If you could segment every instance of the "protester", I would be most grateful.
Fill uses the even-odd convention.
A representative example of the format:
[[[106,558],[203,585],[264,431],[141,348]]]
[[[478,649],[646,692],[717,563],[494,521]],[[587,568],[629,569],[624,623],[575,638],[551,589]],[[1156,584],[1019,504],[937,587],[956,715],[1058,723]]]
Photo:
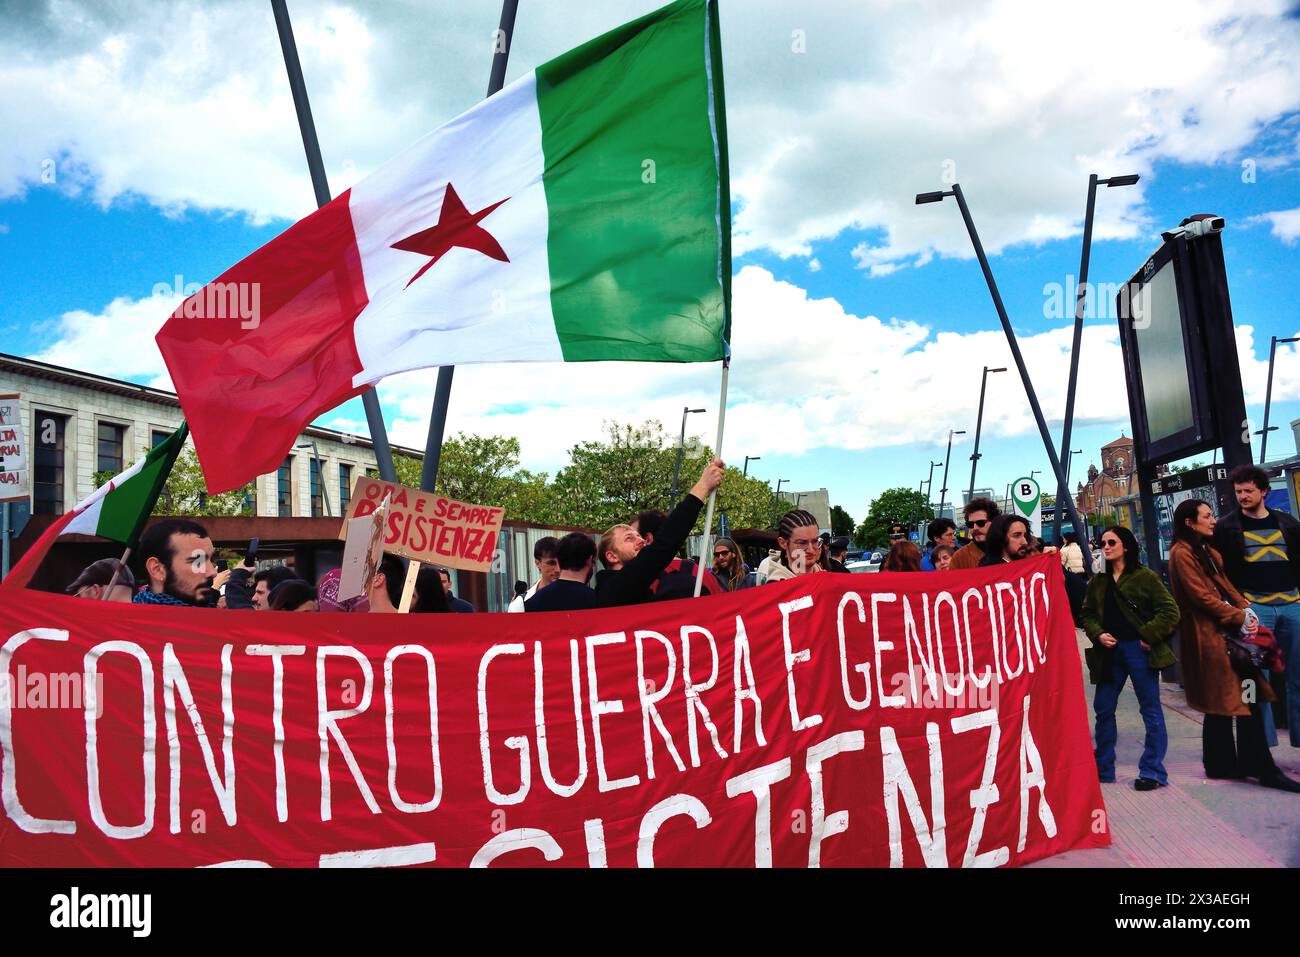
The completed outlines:
[[[115,558],[105,558],[89,564],[65,589],[66,593],[81,598],[103,600],[111,580],[114,584],[106,600],[131,603],[136,581],[129,568]]]
[[[966,529],[970,533],[972,541],[958,550],[953,556],[950,566],[953,570],[973,568],[979,566],[985,557],[985,543],[991,523],[1001,515],[999,507],[990,498],[977,497],[972,499],[962,508]]]
[[[259,571],[242,562],[231,569],[225,592],[227,608],[234,610],[268,610],[270,593],[278,584],[298,578],[294,569],[286,565],[273,565]],[[250,594],[249,587],[250,578],[252,583],[252,590]]]
[[[819,535],[816,517],[805,510],[796,509],[788,512],[781,518],[778,527],[779,559],[770,565],[767,575],[767,582],[786,580],[801,575],[825,571],[822,563],[823,543]]]
[[[382,557],[370,584],[367,594],[370,613],[396,613],[399,609],[406,571],[406,566],[402,559],[396,555],[385,553]]]
[[[516,583],[516,595],[506,610],[512,613],[522,613],[525,609],[525,603],[540,589],[545,587],[558,578],[560,570],[557,555],[558,539],[553,536],[546,536],[537,541],[533,549],[534,562],[539,576],[537,582],[530,588],[525,585],[522,594],[517,588],[521,583]]]
[[[557,579],[543,589],[539,590],[525,602],[525,611],[530,613],[549,611],[575,611],[597,607],[597,595],[589,585],[595,561],[596,545],[587,534],[575,532],[564,536],[557,543],[556,554],[559,570]]]
[[[449,613],[453,611],[449,601],[449,597],[444,585],[441,570],[424,564],[418,571],[410,611],[414,613]]]
[[[476,610],[472,604],[466,600],[456,597],[451,588],[451,575],[449,570],[444,568],[436,568],[441,578],[442,585],[451,611],[459,613],[474,613]]]
[[[828,546],[827,571],[849,574],[844,560],[847,556],[850,540],[848,536],[839,536],[830,540]]]
[[[1179,620],[1178,607],[1156,573],[1142,566],[1138,544],[1131,530],[1117,525],[1104,530],[1101,540],[1106,563],[1105,572],[1094,577],[1087,589],[1083,616],[1085,632],[1093,645],[1086,653],[1091,683],[1096,686],[1093,705],[1095,716],[1095,755],[1100,781],[1115,782],[1117,728],[1115,715],[1118,699],[1127,679],[1131,677],[1145,729],[1144,746],[1134,787],[1140,791],[1150,791],[1169,783],[1164,763],[1168,740],[1160,697],[1159,671],[1176,663],[1169,639]]]
[[[955,522],[945,517],[940,517],[931,521],[927,528],[927,548],[921,559],[921,571],[933,571],[937,570],[933,562],[932,554],[935,547],[939,545],[944,545],[955,550],[957,530]]]
[[[765,584],[771,573],[773,566],[780,564],[783,552],[779,549],[769,549],[767,556],[760,561],[755,573],[755,578],[756,584]]]
[[[341,577],[341,568],[334,568],[324,574],[317,585],[317,599],[320,612],[350,612],[361,613],[369,610],[368,601],[366,595],[359,595],[339,602],[338,593]],[[229,585],[226,592],[229,593]]]
[[[172,518],[156,522],[147,529],[140,540],[138,553],[142,560],[147,586],[133,595],[133,603],[176,605],[192,607],[214,606],[218,596],[211,584],[216,570],[212,563],[213,543],[204,526],[188,519]]]
[[[752,587],[756,584],[754,575],[743,561],[739,548],[732,538],[721,537],[716,540],[713,549],[713,562],[712,573],[723,589],[732,592]]]
[[[1259,671],[1245,663],[1234,668],[1224,636],[1254,638],[1259,628],[1258,616],[1224,574],[1221,555],[1210,544],[1216,522],[1209,504],[1192,498],[1179,504],[1173,514],[1174,537],[1168,567],[1173,595],[1181,611],[1179,629],[1183,682],[1188,704],[1202,713],[1203,762],[1206,776],[1214,779],[1256,777],[1263,786],[1300,793],[1300,783],[1285,777],[1275,765],[1266,740],[1260,701],[1271,702],[1276,696]],[[1233,738],[1233,717],[1236,721],[1236,742]]]
[[[310,583],[300,579],[290,579],[277,585],[270,594],[268,606],[270,610],[298,612],[319,612],[316,591]]]
[[[696,561],[674,557],[651,587],[655,599],[660,601],[694,597],[697,568]],[[631,526],[643,539],[647,545],[654,543],[656,535],[668,515],[660,510],[644,510],[634,519]],[[702,595],[720,594],[725,590],[712,571],[706,568],[703,578]]]
[[[1026,518],[1016,515],[999,515],[987,529],[984,539],[984,557],[979,561],[979,566],[993,566],[1026,558],[1033,552],[1033,541],[1029,523]],[[950,567],[955,568],[962,552],[957,552]]]
[[[1083,553],[1074,532],[1063,532],[1062,537],[1064,544],[1060,552],[1061,560],[1064,568],[1069,571],[1082,576],[1085,572],[1083,560]]]
[[[1267,473],[1255,465],[1242,465],[1232,470],[1228,477],[1233,486],[1238,508],[1217,519],[1212,543],[1222,556],[1224,570],[1229,581],[1244,595],[1262,625],[1272,631],[1282,649],[1286,664],[1284,693],[1286,721],[1292,747],[1300,746],[1300,626],[1300,523],[1286,512],[1268,509],[1264,503],[1270,484]],[[1268,744],[1277,744],[1271,707],[1262,710]],[[1280,675],[1273,675],[1274,681],[1284,678]]]
[[[905,539],[900,539],[892,544],[888,553],[882,562],[880,570],[884,572],[922,572],[921,551],[915,543]]]
[[[608,607],[644,603],[655,599],[652,587],[671,563],[692,529],[709,494],[721,484],[725,463],[715,457],[705,469],[690,491],[664,520],[649,543],[630,525],[617,525],[607,530],[600,538],[597,553],[605,567],[597,575],[596,596],[600,607]]]
[[[945,571],[949,570],[952,558],[955,552],[954,547],[946,544],[938,544],[931,550],[930,557],[935,571]]]

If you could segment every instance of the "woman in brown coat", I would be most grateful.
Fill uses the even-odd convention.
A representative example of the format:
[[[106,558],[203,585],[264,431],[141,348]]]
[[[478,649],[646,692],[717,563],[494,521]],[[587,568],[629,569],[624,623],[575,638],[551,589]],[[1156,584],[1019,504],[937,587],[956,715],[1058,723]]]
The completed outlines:
[[[1300,783],[1285,777],[1277,768],[1267,745],[1260,706],[1246,690],[1249,686],[1262,701],[1273,701],[1273,691],[1257,670],[1237,675],[1230,662],[1222,632],[1253,634],[1259,625],[1246,600],[1225,577],[1220,555],[1209,543],[1216,522],[1210,506],[1199,499],[1180,502],[1173,515],[1174,541],[1170,551],[1169,571],[1172,593],[1180,609],[1179,634],[1184,683],[1188,704],[1203,714],[1203,764],[1208,778],[1233,778],[1256,777],[1266,786],[1300,793]],[[1231,728],[1236,717],[1236,745]]]

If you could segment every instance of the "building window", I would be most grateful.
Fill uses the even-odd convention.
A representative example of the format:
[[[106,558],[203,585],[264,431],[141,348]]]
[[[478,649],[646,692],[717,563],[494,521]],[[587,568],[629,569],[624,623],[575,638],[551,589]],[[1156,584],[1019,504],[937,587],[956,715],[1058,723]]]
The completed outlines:
[[[243,497],[242,506],[243,511],[247,514],[253,515],[257,515],[257,501],[256,484],[254,483]]]
[[[62,515],[64,510],[64,477],[66,416],[36,410],[34,416],[33,497],[33,514]]]
[[[154,429],[151,433],[151,443],[150,448],[156,448],[172,436],[173,433],[163,430]]]
[[[309,461],[311,510],[312,517],[322,517],[324,513],[323,502],[322,468],[323,462],[313,456]]]
[[[380,478],[380,473],[378,468],[366,468],[365,472],[367,477],[378,479]]]
[[[346,464],[339,464],[339,486],[340,514],[345,516],[350,501],[350,497],[352,481],[352,472],[353,466]]]
[[[292,456],[287,456],[277,472],[277,483],[278,513],[279,517],[292,517],[291,480]]]
[[[101,421],[97,426],[97,471],[118,474],[123,470],[123,456],[126,427]]]

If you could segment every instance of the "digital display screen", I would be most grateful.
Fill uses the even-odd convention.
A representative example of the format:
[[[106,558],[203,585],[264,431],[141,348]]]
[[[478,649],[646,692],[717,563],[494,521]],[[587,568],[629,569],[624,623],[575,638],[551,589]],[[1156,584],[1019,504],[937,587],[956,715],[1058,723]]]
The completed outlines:
[[[1145,395],[1148,440],[1153,443],[1192,428],[1195,424],[1184,337],[1177,296],[1174,266],[1172,258],[1142,285],[1132,304],[1132,313],[1143,391]]]

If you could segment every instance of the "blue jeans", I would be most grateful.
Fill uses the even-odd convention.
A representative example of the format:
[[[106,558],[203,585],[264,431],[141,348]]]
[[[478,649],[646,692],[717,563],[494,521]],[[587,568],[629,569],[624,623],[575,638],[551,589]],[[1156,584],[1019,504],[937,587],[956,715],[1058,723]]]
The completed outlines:
[[[1145,727],[1144,749],[1139,762],[1139,776],[1167,784],[1168,780],[1163,762],[1167,749],[1168,740],[1160,698],[1158,673],[1147,665],[1147,653],[1138,641],[1120,641],[1110,652],[1109,672],[1104,683],[1098,685],[1094,694],[1095,730],[1095,756],[1101,781],[1115,781],[1115,748],[1117,737],[1115,714],[1117,701],[1127,679],[1131,677]]]
[[[1261,624],[1271,629],[1277,638],[1286,662],[1286,711],[1291,747],[1300,747],[1300,664],[1295,653],[1300,651],[1300,604],[1266,605],[1252,603],[1251,606],[1259,616]],[[1277,735],[1271,706],[1266,705],[1262,707],[1266,738],[1270,747],[1277,746]]]

